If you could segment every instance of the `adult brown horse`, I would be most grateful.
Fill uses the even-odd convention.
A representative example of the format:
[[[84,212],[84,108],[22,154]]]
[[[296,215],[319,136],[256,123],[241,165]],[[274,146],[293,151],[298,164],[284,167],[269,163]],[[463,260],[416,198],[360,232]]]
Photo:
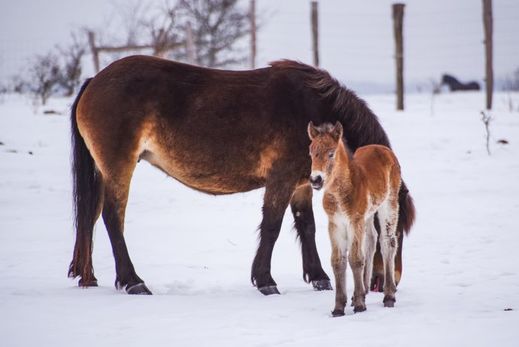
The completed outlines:
[[[263,217],[260,227],[260,242],[252,267],[251,280],[264,295],[279,293],[271,272],[271,257],[286,208],[290,204],[295,220],[295,226],[302,245],[303,277],[317,289],[331,289],[329,278],[322,269],[315,242],[315,226],[312,208],[312,190],[308,183],[311,161],[308,152],[307,124],[341,121],[351,149],[373,143],[389,145],[388,139],[376,117],[363,102],[324,71],[292,61],[280,61],[267,68],[240,72],[208,69],[145,56],[133,56],[116,61],[84,84],[72,107],[73,168],[76,238],[73,257],[69,270],[69,277],[80,277],[79,286],[97,286],[92,265],[92,245],[93,227],[101,213],[111,241],[116,267],[116,288],[123,288],[130,294],[152,294],[135,271],[129,255],[123,234],[125,213],[132,174],[139,160],[146,160],[183,184],[199,191],[215,195],[237,193],[265,187]],[[404,184],[400,194],[401,208],[399,231],[409,230],[414,218],[414,206]]]

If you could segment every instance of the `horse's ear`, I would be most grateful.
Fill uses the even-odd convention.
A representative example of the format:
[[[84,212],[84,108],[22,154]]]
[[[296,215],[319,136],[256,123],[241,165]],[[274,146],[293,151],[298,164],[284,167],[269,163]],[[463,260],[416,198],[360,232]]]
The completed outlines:
[[[331,132],[332,137],[337,141],[342,138],[343,134],[343,128],[342,124],[338,121],[337,121],[334,126]]]
[[[309,137],[312,140],[319,135],[319,131],[314,125],[312,121],[310,121],[308,125],[308,129],[307,129]]]

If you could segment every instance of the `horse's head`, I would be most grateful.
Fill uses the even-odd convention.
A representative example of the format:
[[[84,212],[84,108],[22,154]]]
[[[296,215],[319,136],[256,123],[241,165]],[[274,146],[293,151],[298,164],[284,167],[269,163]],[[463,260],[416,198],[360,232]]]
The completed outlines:
[[[312,163],[310,181],[311,184],[314,189],[318,190],[322,188],[327,177],[331,175],[335,162],[335,156],[339,141],[342,137],[343,133],[343,128],[340,122],[338,122],[334,125],[327,123],[317,127],[311,122],[308,124],[308,134],[311,141],[309,154],[311,155]]]

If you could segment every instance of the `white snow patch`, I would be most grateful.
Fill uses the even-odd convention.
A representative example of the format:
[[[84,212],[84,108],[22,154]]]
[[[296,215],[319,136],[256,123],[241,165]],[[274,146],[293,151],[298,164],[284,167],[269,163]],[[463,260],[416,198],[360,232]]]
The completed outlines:
[[[487,156],[484,141],[484,127],[479,117],[485,99],[482,93],[443,94],[436,97],[433,116],[428,95],[407,95],[405,112],[394,112],[394,96],[371,96],[367,102],[379,116],[391,140],[402,167],[403,176],[416,202],[418,218],[411,235],[405,240],[403,278],[399,286],[395,308],[384,310],[381,293],[371,293],[367,298],[367,311],[354,315],[348,305],[346,317],[331,319],[330,314],[334,300],[334,292],[316,292],[302,280],[300,251],[292,227],[292,216],[288,212],[273,257],[272,271],[282,295],[265,297],[249,284],[250,268],[257,242],[256,230],[261,218],[262,190],[217,198],[203,195],[186,188],[144,162],[139,165],[132,182],[125,234],[131,256],[137,271],[155,295],[148,297],[126,295],[114,289],[114,264],[109,242],[102,222],[97,227],[94,254],[94,265],[100,288],[80,289],[66,275],[74,240],[71,217],[71,184],[69,161],[69,116],[45,116],[24,99],[7,96],[0,106],[0,200],[0,333],[2,346],[134,346],[206,346],[455,346],[515,346],[519,338],[519,251],[519,230],[515,221],[519,213],[519,113],[507,111],[508,95],[496,93],[492,124],[491,156]],[[322,192],[315,195],[314,204],[317,226],[317,243],[324,268],[332,278],[326,216],[321,206]],[[66,112],[72,100],[52,100],[51,108]],[[501,137],[509,140],[508,146],[495,144]],[[513,94],[516,105],[519,95]]]

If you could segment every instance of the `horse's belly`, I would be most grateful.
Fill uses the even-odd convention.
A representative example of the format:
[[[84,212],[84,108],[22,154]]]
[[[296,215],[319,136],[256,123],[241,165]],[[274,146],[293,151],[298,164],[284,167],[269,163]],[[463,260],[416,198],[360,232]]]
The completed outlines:
[[[244,172],[231,163],[224,165],[216,165],[199,160],[195,160],[183,158],[174,154],[163,154],[145,151],[141,157],[167,174],[189,187],[206,193],[218,195],[250,191],[264,186],[265,182],[265,178],[252,172]]]

